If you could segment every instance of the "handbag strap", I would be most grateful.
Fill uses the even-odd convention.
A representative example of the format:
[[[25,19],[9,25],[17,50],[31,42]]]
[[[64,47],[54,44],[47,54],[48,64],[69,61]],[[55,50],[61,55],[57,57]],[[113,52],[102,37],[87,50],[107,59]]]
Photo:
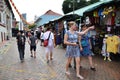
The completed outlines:
[[[49,40],[51,32],[50,32],[47,40]]]

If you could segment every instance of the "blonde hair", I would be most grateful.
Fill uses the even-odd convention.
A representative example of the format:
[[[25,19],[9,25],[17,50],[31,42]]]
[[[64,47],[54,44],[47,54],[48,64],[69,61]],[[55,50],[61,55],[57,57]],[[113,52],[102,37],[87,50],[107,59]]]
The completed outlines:
[[[71,27],[71,26],[77,24],[73,21],[69,21],[71,22],[68,22],[68,26]]]

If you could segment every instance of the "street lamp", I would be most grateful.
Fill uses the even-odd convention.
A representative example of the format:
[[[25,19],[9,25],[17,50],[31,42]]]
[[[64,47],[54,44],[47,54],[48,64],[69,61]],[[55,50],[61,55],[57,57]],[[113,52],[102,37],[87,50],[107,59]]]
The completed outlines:
[[[75,0],[73,0],[71,1],[73,6],[72,5],[73,10],[73,14],[74,14],[75,8]],[[79,1],[81,0],[77,0],[77,3],[81,2]],[[69,8],[71,8],[71,4],[69,4]]]
[[[75,13],[74,12],[75,10],[75,0],[73,0],[71,1],[72,5],[71,7],[71,4],[68,5],[70,9],[72,6],[73,10],[72,13],[73,11],[73,17]],[[79,31],[81,30],[81,18],[80,18]],[[80,0],[77,0],[76,2],[79,3],[80,3]]]

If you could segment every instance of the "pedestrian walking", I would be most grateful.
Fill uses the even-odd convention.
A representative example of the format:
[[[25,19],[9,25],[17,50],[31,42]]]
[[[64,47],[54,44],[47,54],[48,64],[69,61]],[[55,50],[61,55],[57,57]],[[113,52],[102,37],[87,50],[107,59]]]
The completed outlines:
[[[46,32],[44,33],[44,40],[48,39],[48,45],[45,47],[46,59],[48,64],[49,63],[49,60],[52,60],[53,59],[53,50],[55,45],[55,42],[54,42],[54,35],[52,31],[51,28],[47,28]],[[49,38],[49,39],[48,38]]]
[[[94,68],[93,63],[92,56],[94,55],[92,51],[91,52],[92,46],[90,45],[91,43],[90,38],[88,34],[88,33],[85,34],[81,36],[81,40],[80,43],[81,41],[82,51],[81,52],[82,56],[87,56],[89,61],[90,67],[91,70],[96,71],[95,66]],[[88,29],[86,25],[85,25],[82,27],[82,31],[86,31],[84,30]]]
[[[41,43],[40,45],[43,46],[44,38],[44,31],[42,29],[40,37]]]
[[[36,46],[38,42],[37,37],[34,36],[34,32],[30,33],[33,35],[29,38],[28,42],[30,45],[31,57],[37,58],[36,57]]]
[[[79,36],[84,34],[88,32],[89,30],[94,29],[94,26],[90,27],[84,31],[80,32],[76,31],[76,23],[74,21],[70,21],[69,23],[68,21],[69,30],[65,33],[64,40],[64,44],[66,44],[67,45],[66,50],[66,55],[67,59],[66,66],[66,72],[64,72],[68,75],[70,75],[70,73],[68,69],[69,68],[69,64],[71,63],[72,58],[75,58],[76,64],[76,77],[81,78],[79,79],[84,79],[80,74],[80,55],[81,57],[79,46]]]
[[[23,61],[24,63],[24,59],[25,51],[24,53],[25,49],[25,43],[26,39],[24,33],[19,31],[16,38],[17,40],[18,49],[19,53],[19,57],[22,63]]]

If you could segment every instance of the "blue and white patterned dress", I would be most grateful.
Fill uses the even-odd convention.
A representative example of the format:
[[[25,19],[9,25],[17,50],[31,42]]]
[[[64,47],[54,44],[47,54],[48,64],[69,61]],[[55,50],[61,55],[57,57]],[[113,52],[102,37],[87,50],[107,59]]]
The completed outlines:
[[[81,40],[81,44],[82,42],[82,41],[86,41],[87,45],[86,43],[87,46],[82,46],[83,50],[81,51],[81,55],[84,56],[89,56],[94,55],[90,48],[89,38],[91,38],[87,35],[89,34],[84,34],[86,35],[82,35]]]
[[[67,44],[66,51],[66,55],[64,56],[69,57],[80,57],[81,56],[80,53],[80,49],[78,44],[78,46],[68,45]],[[68,36],[68,42],[74,42],[72,43],[79,42],[78,39],[79,36],[77,32],[75,31],[73,35],[70,31],[67,31],[66,33]]]

